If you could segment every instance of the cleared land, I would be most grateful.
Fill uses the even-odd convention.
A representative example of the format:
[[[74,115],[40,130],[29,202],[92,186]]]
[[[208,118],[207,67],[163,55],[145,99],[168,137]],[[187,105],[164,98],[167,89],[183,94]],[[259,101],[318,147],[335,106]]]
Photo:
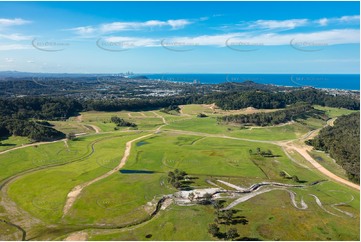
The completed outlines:
[[[45,240],[81,239],[94,240],[214,240],[207,230],[210,223],[214,223],[215,211],[210,205],[180,206],[187,198],[175,198],[177,190],[168,183],[167,173],[176,169],[185,170],[191,178],[187,184],[196,191],[211,188],[226,192],[213,196],[225,201],[224,207],[231,206],[235,211],[235,218],[231,225],[221,224],[222,231],[231,227],[236,227],[242,239],[283,240],[359,240],[359,191],[331,180],[312,165],[306,157],[291,146],[284,146],[289,142],[302,148],[304,138],[314,134],[327,123],[315,118],[273,127],[240,128],[235,125],[217,124],[217,115],[264,111],[251,109],[228,111],[219,110],[213,105],[184,105],[178,115],[166,114],[158,111],[126,112],[107,113],[103,112],[88,112],[67,121],[54,123],[59,130],[89,133],[80,136],[74,141],[60,141],[53,143],[35,144],[0,154],[0,220],[0,239],[22,239],[24,229],[26,239]],[[115,125],[109,121],[113,115],[137,124],[137,131],[126,128],[114,130]],[[322,154],[312,151],[311,155],[320,163],[327,163],[326,168],[342,177],[342,171]],[[330,117],[346,114],[348,110],[326,108]],[[264,183],[276,183],[285,185],[266,185],[246,194],[241,191]],[[299,182],[279,176],[281,171],[290,176],[298,176]],[[171,197],[157,210],[157,204],[165,194]],[[262,151],[271,151],[273,156],[267,157],[256,154],[258,149]],[[69,203],[69,192],[77,190],[76,198]],[[200,112],[207,114],[206,118],[195,117]],[[8,225],[8,220],[22,229]],[[21,143],[16,141],[11,138],[6,142]]]

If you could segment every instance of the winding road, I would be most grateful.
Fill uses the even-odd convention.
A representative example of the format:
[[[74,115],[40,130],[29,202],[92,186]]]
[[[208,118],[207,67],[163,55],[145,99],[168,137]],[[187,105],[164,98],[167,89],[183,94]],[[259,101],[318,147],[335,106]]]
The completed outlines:
[[[138,140],[143,139],[152,135],[154,134],[148,134],[143,136],[139,137],[127,142],[126,144],[126,148],[124,152],[124,154],[118,166],[114,168],[106,173],[94,179],[82,184],[75,187],[68,193],[67,198],[65,205],[63,209],[63,217],[67,214],[69,210],[72,206],[84,188],[115,173],[119,171],[125,164],[130,154],[132,143]]]
[[[292,150],[298,153],[320,172],[330,178],[339,183],[346,185],[355,189],[360,190],[360,186],[339,177],[323,167],[317,161],[312,158],[308,152],[312,149],[312,147],[305,145],[303,141],[312,137],[322,128],[308,132],[308,133],[302,137],[294,140],[282,141],[273,141],[255,140],[228,136],[189,131],[169,129],[163,131],[167,132],[187,135],[191,135],[207,137],[231,139],[252,142],[273,144],[281,147],[289,158],[294,161],[288,152]],[[115,168],[100,176],[94,179],[79,185],[75,187],[68,193],[66,202],[63,208],[63,217],[67,214],[77,199],[80,195],[84,188],[117,172],[125,165],[131,152],[132,144],[137,141],[153,135],[159,132],[162,127],[168,125],[168,123],[164,117],[153,111],[153,114],[162,119],[163,123],[156,130],[152,130],[152,133],[136,138],[127,142],[123,156],[119,164]],[[59,142],[66,142],[66,138],[61,140],[46,142],[41,142],[25,145],[0,152],[0,155],[11,151],[28,147]],[[261,193],[268,192],[276,189],[270,189],[266,188],[259,191],[255,191],[255,193],[244,196],[237,201],[239,203],[249,199],[252,197]],[[300,209],[306,209],[307,206],[301,197],[300,206],[298,206],[295,200],[295,194],[290,192],[291,199],[294,206]],[[86,239],[86,234],[77,232],[73,237],[69,237],[66,239],[75,240],[79,239],[82,240]],[[9,182],[31,171],[27,171],[18,174],[8,181],[6,181],[3,185],[9,185]],[[112,132],[102,132],[96,125],[89,125],[94,129],[96,134],[110,133]],[[335,119],[331,119],[326,124],[332,126]],[[81,121],[81,115],[77,117],[77,121]],[[243,188],[237,186],[238,190],[242,190]],[[235,200],[233,205],[237,203]],[[315,198],[316,202],[318,203],[317,199]],[[47,167],[43,167],[44,170]],[[313,196],[315,195],[311,194],[309,195]]]

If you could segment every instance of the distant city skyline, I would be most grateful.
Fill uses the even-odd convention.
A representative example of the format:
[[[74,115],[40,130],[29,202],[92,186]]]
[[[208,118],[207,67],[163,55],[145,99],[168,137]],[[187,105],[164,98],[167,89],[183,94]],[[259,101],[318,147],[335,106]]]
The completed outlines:
[[[59,73],[120,73],[130,71],[137,73],[208,73],[289,74],[297,73],[312,74],[360,74],[360,29],[359,2],[0,2],[0,71],[9,71]]]

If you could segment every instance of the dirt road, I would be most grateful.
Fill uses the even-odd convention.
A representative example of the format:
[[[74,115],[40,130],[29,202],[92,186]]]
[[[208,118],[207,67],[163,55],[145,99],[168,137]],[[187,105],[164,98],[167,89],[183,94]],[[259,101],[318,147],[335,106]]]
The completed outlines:
[[[315,137],[319,132],[322,128],[315,130],[309,132],[298,140],[299,141],[298,144],[295,142],[291,141],[283,143],[279,143],[279,145],[283,148],[286,153],[288,149],[294,150],[302,156],[309,162],[319,171],[328,177],[338,182],[353,188],[360,190],[360,185],[351,182],[336,175],[325,168],[316,161],[308,152],[312,150],[314,148],[303,143],[308,139],[311,139]],[[329,126],[333,126],[334,123],[337,118],[333,118],[328,120],[326,125],[323,127]]]
[[[100,133],[101,132],[100,128],[94,125],[89,124],[85,124],[91,127],[95,130],[96,133]]]
[[[65,205],[63,209],[63,216],[65,216],[76,200],[84,188],[92,184],[109,176],[119,171],[125,164],[130,154],[132,143],[136,141],[150,136],[154,134],[149,134],[134,139],[126,143],[126,149],[125,149],[123,157],[120,162],[119,165],[106,173],[92,180],[82,184],[75,187],[68,193],[67,198]]]
[[[88,237],[88,234],[85,232],[77,232],[70,234],[66,239],[65,237],[64,241],[86,241]]]
[[[307,151],[311,151],[312,148],[307,146],[299,147],[293,144],[285,144],[286,148],[289,148],[294,150],[300,154],[302,156],[309,162],[318,170],[325,175],[334,180],[338,182],[346,185],[355,189],[360,190],[360,186],[342,178],[334,174],[325,168],[321,165],[315,160],[311,157]]]
[[[14,150],[22,149],[28,147],[41,145],[54,143],[59,142],[66,142],[66,139],[62,139],[60,140],[45,142],[38,142],[30,144],[28,144],[17,147],[3,151],[0,152],[0,155]]]
[[[290,149],[296,151],[315,167],[317,169],[322,173],[332,179],[338,182],[359,190],[360,190],[360,186],[344,179],[334,174],[322,166],[315,160],[309,155],[307,151],[311,151],[312,147],[304,145],[300,146],[295,144],[294,141],[304,141],[305,139],[315,135],[318,130],[311,131],[305,135],[301,138],[297,140],[285,142],[281,141],[273,141],[255,140],[239,138],[227,136],[207,134],[208,133],[194,132],[190,131],[172,130],[168,130],[171,132],[189,135],[193,135],[209,137],[220,138],[232,139],[237,140],[253,142],[273,144],[282,147],[285,152]]]

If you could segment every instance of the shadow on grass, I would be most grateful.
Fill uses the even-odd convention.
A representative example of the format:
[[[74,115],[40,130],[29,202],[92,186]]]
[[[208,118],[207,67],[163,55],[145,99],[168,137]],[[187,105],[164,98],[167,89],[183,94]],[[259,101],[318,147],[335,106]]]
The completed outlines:
[[[10,147],[11,146],[12,147],[17,145],[15,144],[0,144],[0,146],[6,147]]]
[[[262,240],[258,238],[247,237],[244,237],[236,239],[238,241],[262,241]]]

